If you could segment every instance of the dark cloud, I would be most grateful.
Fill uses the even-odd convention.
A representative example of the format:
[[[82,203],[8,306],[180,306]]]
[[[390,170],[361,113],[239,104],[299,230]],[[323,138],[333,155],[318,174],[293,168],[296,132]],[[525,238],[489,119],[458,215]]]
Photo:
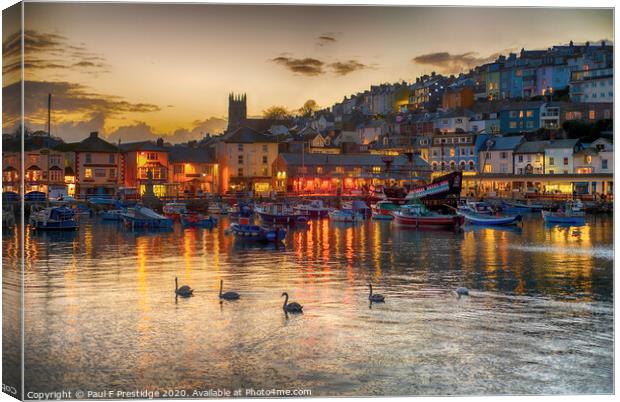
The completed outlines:
[[[368,68],[368,66],[357,61],[353,60],[348,60],[350,61],[332,63],[329,65],[336,74],[343,76],[356,71],[361,70]]]
[[[460,54],[452,54],[448,52],[442,52],[430,53],[414,57],[412,61],[419,64],[428,65],[436,68],[439,72],[448,74],[457,73],[468,70],[476,66],[493,61],[501,54],[499,53],[495,53],[486,57],[481,57],[475,52],[471,51]]]
[[[77,70],[91,74],[103,73],[108,71],[108,66],[104,58],[97,54],[89,51],[83,44],[79,45],[71,44],[66,37],[53,33],[45,33],[34,30],[24,30],[24,69],[31,71],[35,70],[68,69]],[[21,68],[21,56],[22,50],[20,33],[16,33],[7,37],[2,43],[3,65],[3,74],[10,74],[18,72]]]
[[[320,75],[324,73],[323,66],[324,68],[325,63],[317,59],[311,58],[304,58],[300,59],[291,57],[283,56],[279,56],[271,60],[276,63],[284,66],[291,71],[298,74],[309,76],[313,76]]]
[[[317,38],[317,43],[320,47],[337,42],[337,40],[335,36],[331,34],[324,34],[318,37]]]

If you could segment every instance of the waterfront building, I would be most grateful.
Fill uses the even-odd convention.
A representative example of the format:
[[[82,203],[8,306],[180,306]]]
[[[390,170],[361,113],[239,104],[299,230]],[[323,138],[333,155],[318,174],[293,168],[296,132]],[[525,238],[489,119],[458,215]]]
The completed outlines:
[[[182,195],[192,197],[197,196],[201,194],[214,193],[219,191],[218,181],[219,177],[219,166],[213,157],[210,149],[184,145],[178,145],[167,148],[169,165],[166,189],[166,194],[170,196],[178,196]]]
[[[545,174],[568,174],[574,172],[573,163],[573,155],[582,149],[583,147],[578,139],[565,139],[561,140],[555,140],[546,145],[545,150],[545,159],[544,164]]]
[[[230,191],[251,191],[262,194],[269,193],[271,189],[271,166],[278,154],[278,140],[247,127],[241,127],[224,135],[213,144],[216,159],[219,164],[219,191],[223,193]]]
[[[432,143],[429,150],[428,160],[434,172],[447,172],[459,170],[462,171],[474,172],[477,170],[478,158],[476,147],[477,135],[470,133],[452,133],[448,134],[437,134],[432,137]]]
[[[81,198],[103,195],[108,196],[114,196],[123,180],[122,155],[119,148],[115,145],[100,138],[97,132],[91,132],[87,138],[79,142],[58,145],[57,150],[64,152],[65,160],[65,165],[74,174],[73,179],[75,186],[75,196]]]
[[[389,132],[389,127],[385,120],[381,119],[382,120],[372,120],[369,122],[358,127],[357,131],[358,131],[360,142],[362,144],[369,144],[377,141]]]
[[[435,132],[448,133],[463,132],[467,132],[470,130],[469,121],[470,123],[470,118],[466,112],[462,110],[447,112],[440,114],[435,118],[434,122]]]
[[[519,144],[513,153],[514,174],[520,175],[543,174],[545,173],[545,148],[549,143],[549,141],[526,141]]]
[[[169,195],[168,177],[169,163],[168,149],[164,147],[163,139],[159,138],[156,142],[152,141],[145,141],[121,144],[118,146],[123,154],[123,187],[136,188],[140,195],[144,194],[149,173],[151,173],[154,194],[159,197],[163,197]]]
[[[409,163],[408,158],[402,155],[390,157],[379,154],[342,154],[338,155],[320,154],[281,153],[273,164],[274,179],[274,188],[278,191],[292,193],[330,194],[342,193],[342,194],[367,192],[370,186],[390,183],[402,185],[408,183],[409,178],[429,180],[430,173],[428,164],[417,155],[413,155],[413,163]],[[386,165],[386,160],[389,160],[389,171]]]
[[[525,136],[508,136],[506,137],[497,137],[489,138],[482,146],[479,153],[480,169],[481,173],[494,173],[511,174],[514,172],[513,159],[513,153],[521,143],[525,140]]]

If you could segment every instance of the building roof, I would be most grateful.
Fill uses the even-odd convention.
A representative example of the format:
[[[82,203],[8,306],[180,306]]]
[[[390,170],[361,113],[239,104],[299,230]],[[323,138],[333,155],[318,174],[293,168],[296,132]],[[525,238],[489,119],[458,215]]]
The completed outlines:
[[[572,148],[576,146],[579,141],[578,139],[563,139],[561,140],[555,140],[550,142],[546,147],[546,148],[551,149],[568,148]]]
[[[99,137],[97,132],[91,132],[89,136],[85,139],[80,142],[74,143],[66,144],[66,147],[60,147],[60,150],[82,152],[99,152],[114,153],[119,152],[119,148],[111,143],[104,140]]]
[[[486,143],[482,146],[482,150],[496,151],[499,150],[514,150],[523,140],[525,136],[511,136],[507,137],[493,137],[489,139],[490,142]]]
[[[541,101],[526,101],[524,102],[511,102],[505,106],[504,106],[500,109],[503,111],[512,110],[533,109],[537,109],[541,107],[545,102]]]
[[[251,128],[247,127],[241,127],[226,135],[223,142],[230,143],[274,143],[275,141],[271,138]]]
[[[531,153],[529,154],[538,153],[544,153],[544,149],[549,143],[549,141],[529,141],[521,143],[515,150],[514,153],[524,153],[522,154]]]
[[[341,166],[384,166],[384,155],[376,154],[335,154],[307,153],[303,155],[300,153],[283,153],[279,156],[285,160],[288,165],[302,165],[302,160],[304,165]],[[409,162],[406,156],[395,156],[391,166],[399,166],[397,165],[409,166]],[[414,167],[428,167],[428,164],[418,156],[414,156]]]
[[[166,149],[169,153],[169,161],[172,163],[216,163],[214,159],[210,153],[206,148],[199,148],[184,146],[174,146]]]
[[[167,152],[167,149],[161,146],[158,146],[156,142],[152,141],[142,141],[140,142],[136,142],[120,144],[119,149],[124,152],[139,151],[154,151]]]

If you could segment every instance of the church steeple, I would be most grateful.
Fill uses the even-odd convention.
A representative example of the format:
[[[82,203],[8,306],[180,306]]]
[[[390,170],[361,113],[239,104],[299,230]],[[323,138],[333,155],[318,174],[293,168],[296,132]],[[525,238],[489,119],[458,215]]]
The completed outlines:
[[[228,131],[233,130],[241,126],[247,118],[247,98],[245,93],[241,94],[230,93],[229,96],[228,119]]]

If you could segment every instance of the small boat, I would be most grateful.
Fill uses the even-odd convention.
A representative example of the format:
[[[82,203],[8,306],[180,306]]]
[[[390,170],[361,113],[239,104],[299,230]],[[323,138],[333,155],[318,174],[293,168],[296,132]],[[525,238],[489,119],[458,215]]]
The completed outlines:
[[[551,211],[541,211],[543,219],[545,223],[552,223],[575,224],[580,225],[585,224],[585,213],[583,209],[583,205],[581,201],[577,200],[567,202],[563,208],[558,211],[553,212]]]
[[[329,208],[325,207],[322,200],[310,200],[310,201],[294,206],[294,210],[299,213],[309,216],[311,218],[323,218],[327,217],[330,210]]]
[[[73,209],[63,206],[59,206],[55,207],[48,207],[32,211],[29,218],[29,223],[35,230],[76,230],[78,226]]]
[[[521,215],[505,216],[493,215],[481,214],[474,212],[459,210],[457,214],[464,217],[466,222],[470,224],[479,225],[501,226],[506,225],[511,225],[516,224],[522,220]]]
[[[363,220],[363,216],[360,213],[354,212],[351,210],[333,210],[328,213],[329,219],[335,222],[344,222],[348,223],[359,222]]]
[[[209,212],[216,214],[227,214],[230,212],[230,208],[227,204],[222,202],[218,202],[208,207]]]
[[[461,200],[458,206],[458,210],[464,212],[473,213],[483,215],[491,215],[495,214],[494,208],[486,202],[482,201]]]
[[[180,218],[181,222],[184,227],[191,227],[212,228],[217,226],[217,218],[210,216],[206,216],[201,214],[193,213],[188,213],[186,214],[182,214]]]
[[[540,204],[533,204],[529,202],[525,203],[514,201],[502,201],[502,207],[505,209],[510,209],[517,210],[525,212],[530,212],[541,211],[544,206]]]
[[[5,204],[2,207],[2,226],[3,230],[6,229],[11,229],[15,226],[16,222],[14,210],[13,206]]]
[[[372,215],[372,219],[385,220],[390,220],[394,219],[393,213],[400,208],[400,205],[390,201],[384,200],[385,201],[380,201],[375,204],[371,205]]]
[[[371,210],[368,206],[365,201],[359,200],[355,200],[351,201],[343,202],[341,209],[344,210],[349,210],[359,214],[364,218],[371,216]]]
[[[309,218],[307,214],[299,213],[289,206],[281,203],[271,203],[267,204],[261,205],[256,208],[256,212],[263,222],[271,224],[284,224],[289,225],[304,224],[308,222]]]
[[[231,223],[230,230],[237,239],[250,241],[279,242],[285,239],[286,234],[286,230],[277,227],[271,228],[263,227],[258,225],[254,225],[238,223]]]
[[[188,213],[186,204],[177,202],[172,202],[164,205],[162,209],[164,216],[176,221],[180,220],[181,215]]]
[[[106,210],[101,212],[100,215],[102,219],[102,220],[109,221],[122,221],[122,213],[126,211],[123,209],[109,209],[111,210]]]
[[[122,218],[124,223],[132,228],[172,228],[173,224],[173,220],[165,216],[159,214],[151,209],[141,206],[137,206],[132,208],[127,208],[127,210],[121,213]]]
[[[101,196],[97,197],[91,197],[87,199],[88,203],[95,205],[115,205],[117,201],[118,200],[116,200],[110,196],[111,197],[106,197]]]
[[[459,228],[464,222],[464,217],[457,215],[444,215],[429,211],[423,203],[419,202],[402,205],[398,210],[393,213],[396,224],[400,226],[417,228],[422,227],[451,228]]]
[[[229,216],[230,219],[235,220],[244,217],[250,218],[254,216],[254,209],[252,205],[245,203],[239,202],[241,203],[236,204],[230,209]]]

